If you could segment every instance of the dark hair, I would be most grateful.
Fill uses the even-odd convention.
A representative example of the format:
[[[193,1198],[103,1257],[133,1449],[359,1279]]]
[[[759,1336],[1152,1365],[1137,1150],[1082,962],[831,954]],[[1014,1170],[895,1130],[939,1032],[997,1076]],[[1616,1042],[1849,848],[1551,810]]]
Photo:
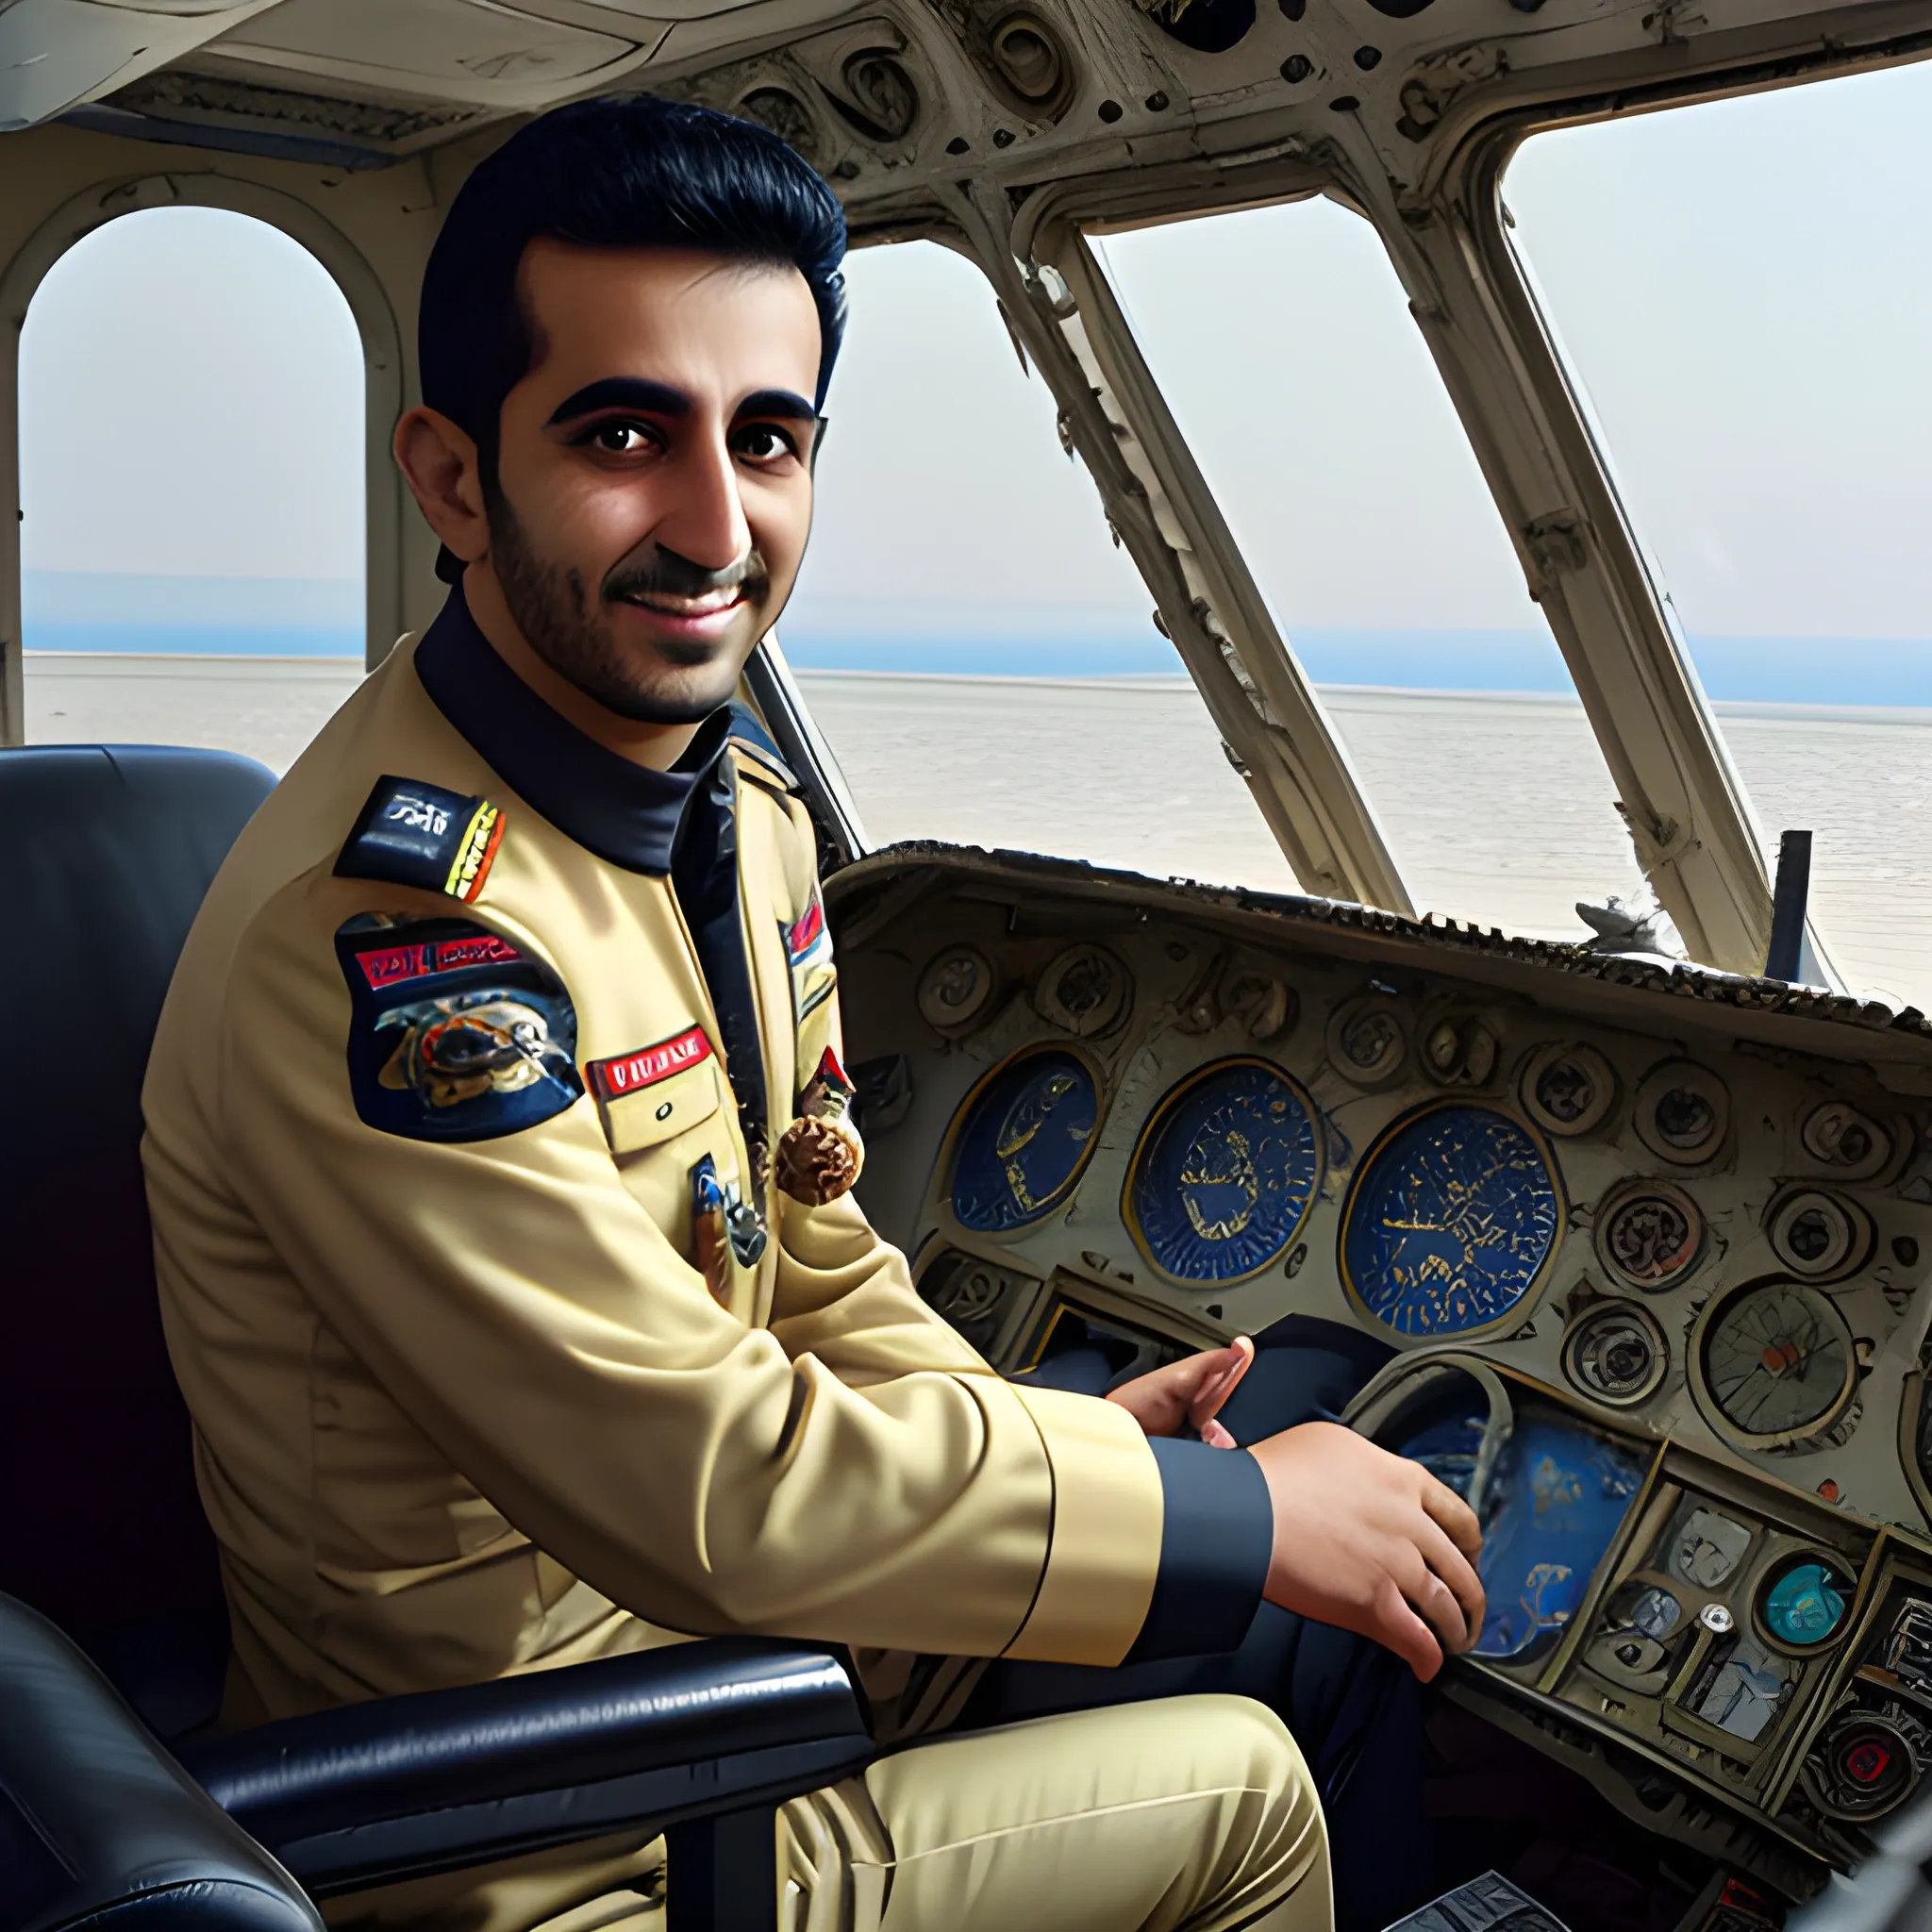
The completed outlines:
[[[472,173],[456,196],[427,261],[417,330],[423,400],[472,436],[492,480],[502,402],[529,368],[532,341],[517,287],[518,267],[530,242],[543,236],[589,247],[686,247],[800,271],[819,310],[822,343],[816,399],[821,408],[843,331],[845,227],[841,205],[827,185],[797,153],[766,128],[698,106],[641,95],[585,100],[553,110],[524,127]]]

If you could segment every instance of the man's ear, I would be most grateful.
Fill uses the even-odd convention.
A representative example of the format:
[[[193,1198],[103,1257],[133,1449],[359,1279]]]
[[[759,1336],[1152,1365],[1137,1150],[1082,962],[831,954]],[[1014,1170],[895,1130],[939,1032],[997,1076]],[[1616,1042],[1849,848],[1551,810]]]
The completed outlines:
[[[420,405],[403,414],[391,442],[395,460],[430,526],[444,547],[465,564],[477,561],[489,549],[489,531],[476,446],[473,439],[448,417]]]

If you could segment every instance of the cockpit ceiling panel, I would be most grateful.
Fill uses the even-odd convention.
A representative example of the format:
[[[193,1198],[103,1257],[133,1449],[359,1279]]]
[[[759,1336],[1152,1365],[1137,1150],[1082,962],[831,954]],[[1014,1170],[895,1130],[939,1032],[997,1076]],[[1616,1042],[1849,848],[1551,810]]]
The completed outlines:
[[[537,106],[618,77],[649,57],[666,31],[661,21],[641,22],[635,38],[589,30],[479,0],[285,0],[221,39],[213,49],[258,67],[508,108]]]

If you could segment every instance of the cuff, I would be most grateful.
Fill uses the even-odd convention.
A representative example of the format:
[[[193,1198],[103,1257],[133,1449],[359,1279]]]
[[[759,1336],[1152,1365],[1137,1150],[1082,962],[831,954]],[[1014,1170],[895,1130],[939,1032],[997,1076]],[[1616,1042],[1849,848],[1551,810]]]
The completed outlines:
[[[1089,1396],[1007,1383],[1041,1432],[1054,1485],[1052,1526],[1044,1568],[1028,1615],[1004,1655],[1030,1660],[1105,1665],[1120,1663],[1146,1621],[1162,1549],[1164,1504],[1160,1470],[1139,1425],[1124,1407]]]
[[[1124,1660],[1129,1663],[1232,1651],[1242,1641],[1260,1602],[1273,1552],[1274,1512],[1265,1476],[1252,1456],[1179,1439],[1155,1439],[1149,1443],[1161,1480],[1163,1519],[1158,1565],[1144,1622]]]

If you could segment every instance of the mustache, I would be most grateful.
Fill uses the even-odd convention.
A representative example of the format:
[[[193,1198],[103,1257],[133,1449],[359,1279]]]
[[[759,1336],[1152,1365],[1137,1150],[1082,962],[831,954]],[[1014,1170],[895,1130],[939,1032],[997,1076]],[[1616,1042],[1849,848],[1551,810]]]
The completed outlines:
[[[692,598],[719,591],[741,591],[752,602],[759,601],[771,582],[769,569],[760,552],[752,546],[741,559],[722,568],[705,567],[653,541],[622,560],[608,573],[600,589],[606,601],[628,601],[649,595]]]

